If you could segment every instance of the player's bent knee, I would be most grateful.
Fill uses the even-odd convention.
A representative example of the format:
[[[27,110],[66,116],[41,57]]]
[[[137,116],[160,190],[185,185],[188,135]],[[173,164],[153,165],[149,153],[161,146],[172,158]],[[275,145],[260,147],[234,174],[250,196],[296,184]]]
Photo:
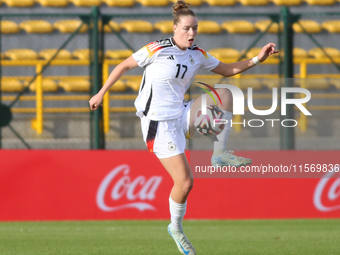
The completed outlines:
[[[182,183],[181,188],[183,193],[186,194],[187,194],[192,190],[193,186],[193,179],[191,178],[186,180]]]

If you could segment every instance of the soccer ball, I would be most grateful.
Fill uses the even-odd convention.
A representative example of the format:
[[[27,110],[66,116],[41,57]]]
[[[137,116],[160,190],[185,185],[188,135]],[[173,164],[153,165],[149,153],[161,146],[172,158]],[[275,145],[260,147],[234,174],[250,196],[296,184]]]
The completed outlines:
[[[206,115],[202,115],[202,108],[198,109],[194,117],[194,125],[196,129],[199,133],[203,135],[212,137],[217,135],[221,133],[223,130],[225,125],[225,121],[222,121],[224,116],[224,114],[222,110],[216,106],[214,105],[207,105],[207,113]],[[214,125],[214,121],[215,119],[215,123]]]

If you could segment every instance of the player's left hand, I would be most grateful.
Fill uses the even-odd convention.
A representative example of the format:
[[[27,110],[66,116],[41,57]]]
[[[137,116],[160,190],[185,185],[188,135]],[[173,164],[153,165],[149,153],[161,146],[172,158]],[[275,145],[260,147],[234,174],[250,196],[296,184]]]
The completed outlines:
[[[270,55],[279,53],[279,51],[275,50],[276,45],[273,43],[269,43],[263,47],[257,57],[259,58],[257,59],[261,62],[265,61]]]

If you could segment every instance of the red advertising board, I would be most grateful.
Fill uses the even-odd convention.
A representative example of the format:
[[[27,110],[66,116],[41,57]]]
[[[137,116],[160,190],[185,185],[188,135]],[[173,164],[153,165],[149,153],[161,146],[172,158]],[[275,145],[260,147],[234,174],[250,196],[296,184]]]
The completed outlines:
[[[27,220],[78,220],[101,219],[169,219],[168,197],[172,186],[172,181],[155,156],[147,151],[93,151],[35,150],[0,150],[0,221]],[[253,219],[284,218],[340,218],[340,182],[339,173],[328,174],[331,178],[269,178],[195,178],[194,187],[189,197],[186,219]],[[289,158],[289,164],[297,164],[298,168],[302,158],[322,158],[324,162],[330,162],[334,163],[340,151],[324,152],[320,151],[310,152],[299,151],[294,153],[294,158]],[[287,156],[282,152],[247,151],[242,154],[264,164],[275,163],[275,158],[279,160]]]

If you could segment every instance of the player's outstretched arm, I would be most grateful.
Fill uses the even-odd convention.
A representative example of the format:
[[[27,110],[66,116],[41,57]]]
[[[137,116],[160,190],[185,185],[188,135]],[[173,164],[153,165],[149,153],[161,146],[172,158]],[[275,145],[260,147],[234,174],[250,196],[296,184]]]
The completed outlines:
[[[91,98],[89,102],[90,108],[92,110],[96,110],[102,103],[103,97],[106,92],[123,76],[125,72],[134,68],[138,67],[138,65],[134,58],[131,56],[125,60],[114,68],[114,69],[109,76],[107,80],[99,92]]]
[[[254,63],[254,59],[251,59],[243,61],[229,64],[228,64],[221,62],[220,62],[218,66],[211,71],[214,72],[226,77],[229,77],[245,71],[256,65],[258,63]],[[259,62],[264,62],[269,56],[273,54],[276,54],[280,51],[276,51],[275,48],[276,45],[274,43],[270,43],[266,45],[265,45],[260,52],[257,57],[257,58]]]

